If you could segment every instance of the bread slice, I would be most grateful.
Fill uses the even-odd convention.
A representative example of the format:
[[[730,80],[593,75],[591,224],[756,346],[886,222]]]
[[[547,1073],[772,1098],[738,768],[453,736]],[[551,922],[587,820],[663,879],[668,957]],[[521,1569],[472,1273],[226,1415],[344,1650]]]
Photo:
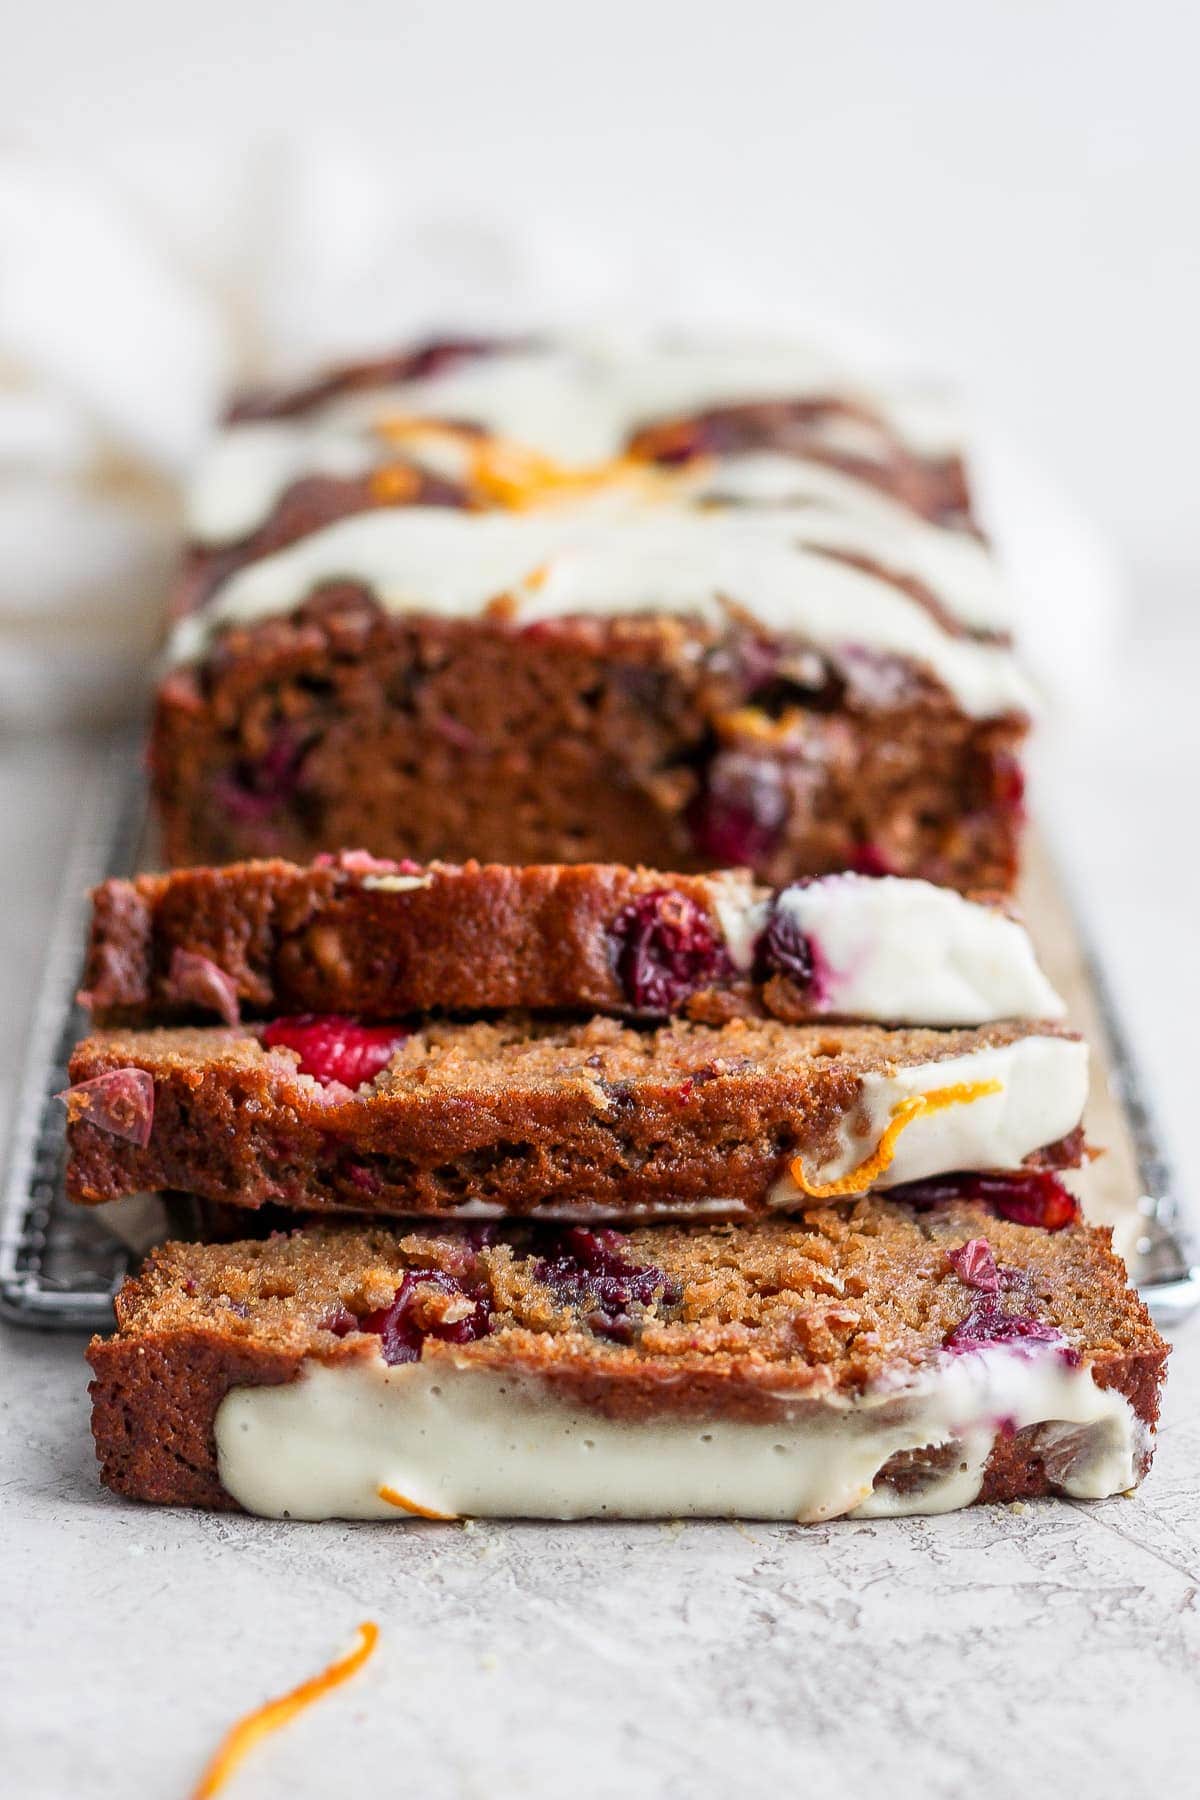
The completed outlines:
[[[217,1202],[256,1207],[271,1201],[302,1210],[482,1216],[533,1212],[617,1217],[680,1211],[735,1216],[962,1171],[1066,1166],[1079,1161],[1088,1058],[1080,1040],[1056,1025],[1003,1024],[959,1031],[806,1025],[736,1019],[718,1027],[679,1020],[645,1031],[605,1018],[555,1023],[515,1014],[487,1022],[368,1027],[332,1017],[273,1020],[267,1026],[100,1032],[82,1042],[71,1059],[68,1190],[76,1200],[98,1203],[135,1190],[174,1188]]]
[[[1053,1492],[1096,1498],[1134,1485],[1148,1466],[1166,1350],[1101,1231],[1076,1223],[1056,1233],[1003,1220],[982,1204],[951,1200],[921,1207],[871,1198],[796,1219],[618,1231],[517,1226],[446,1230],[310,1227],[256,1242],[165,1245],[118,1295],[116,1335],[91,1342],[93,1426],[104,1482],[117,1492],[146,1500],[306,1517],[713,1515],[821,1519],[841,1512],[908,1513]]]
[[[387,1020],[421,1012],[478,1013],[511,1008],[605,1013],[638,1018],[685,1016],[709,1021],[765,1011],[788,1021],[842,1016],[898,1024],[977,1025],[1008,1017],[1058,1017],[1062,1004],[1039,969],[1027,933],[1001,906],[920,881],[847,875],[816,879],[773,894],[743,871],[691,876],[616,865],[461,866],[380,861],[362,852],[344,852],[302,867],[278,859],[107,882],[96,890],[83,994],[98,1024],[148,1024],[316,1011]]]

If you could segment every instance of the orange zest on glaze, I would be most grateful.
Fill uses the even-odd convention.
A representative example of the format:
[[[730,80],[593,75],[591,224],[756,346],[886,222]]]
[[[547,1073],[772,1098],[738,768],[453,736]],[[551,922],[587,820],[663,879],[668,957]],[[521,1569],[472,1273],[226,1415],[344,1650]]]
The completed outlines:
[[[914,1120],[956,1105],[969,1104],[979,1099],[1002,1091],[1003,1085],[998,1079],[971,1083],[959,1083],[901,1100],[893,1109],[890,1121],[874,1151],[855,1169],[829,1183],[812,1183],[805,1176],[801,1157],[797,1156],[790,1165],[790,1173],[800,1190],[812,1198],[829,1198],[863,1193],[892,1163],[898,1138]]]
[[[397,463],[383,465],[372,473],[369,484],[372,497],[379,504],[402,504],[413,500],[420,491],[421,479],[417,471],[407,464]]]
[[[225,1736],[191,1796],[191,1800],[210,1800],[225,1784],[248,1753],[259,1741],[285,1725],[300,1712],[351,1677],[370,1657],[377,1645],[379,1632],[375,1622],[365,1621],[358,1626],[358,1641],[352,1650],[316,1675],[285,1694],[267,1702],[237,1722]]]
[[[377,1488],[377,1496],[387,1503],[409,1514],[430,1520],[442,1522],[457,1522],[460,1515],[438,1511],[415,1502],[392,1487],[385,1484]]]
[[[470,483],[476,493],[492,504],[511,510],[525,510],[560,499],[581,496],[633,480],[645,483],[646,468],[622,456],[593,465],[573,467],[513,441],[497,438],[482,438],[469,445]]]
[[[569,465],[514,439],[476,432],[435,420],[393,415],[375,421],[375,431],[388,442],[400,447],[425,439],[454,445],[464,464],[464,478],[474,502],[509,510],[528,510],[560,500],[584,496],[618,485],[633,485],[648,495],[668,490],[679,483],[677,471],[661,470],[639,458],[623,455],[585,465]]]
[[[538,591],[545,586],[549,579],[552,571],[552,566],[548,561],[535,567],[524,579],[522,584],[526,590],[533,592]]]

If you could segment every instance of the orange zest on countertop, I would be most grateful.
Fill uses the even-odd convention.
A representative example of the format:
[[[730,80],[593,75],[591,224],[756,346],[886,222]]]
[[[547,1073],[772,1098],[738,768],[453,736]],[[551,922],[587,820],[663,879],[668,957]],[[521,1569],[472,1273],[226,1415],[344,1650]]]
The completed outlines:
[[[352,1676],[370,1657],[377,1645],[379,1632],[375,1622],[365,1621],[358,1626],[358,1641],[351,1651],[287,1693],[265,1703],[237,1722],[225,1736],[191,1796],[191,1800],[210,1800],[228,1780],[247,1754],[261,1739],[282,1727],[301,1711]]]
[[[995,1079],[972,1083],[957,1083],[925,1094],[911,1096],[899,1102],[893,1110],[890,1121],[874,1151],[855,1169],[829,1183],[813,1183],[806,1178],[801,1157],[795,1157],[790,1166],[790,1173],[800,1190],[812,1198],[830,1198],[864,1193],[875,1179],[887,1170],[894,1158],[896,1144],[903,1131],[916,1119],[955,1105],[965,1104],[1002,1091],[1003,1084]]]
[[[422,1505],[410,1499],[394,1488],[385,1484],[377,1488],[378,1497],[387,1503],[409,1514],[430,1520],[444,1522],[457,1522],[460,1516],[456,1514],[442,1512]]]

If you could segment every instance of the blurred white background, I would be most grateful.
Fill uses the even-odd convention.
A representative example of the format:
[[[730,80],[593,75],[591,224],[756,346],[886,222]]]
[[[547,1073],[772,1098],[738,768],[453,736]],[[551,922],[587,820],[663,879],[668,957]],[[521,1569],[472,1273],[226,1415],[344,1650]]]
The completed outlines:
[[[1181,1047],[1200,993],[1191,941],[1200,654],[1193,586],[1200,573],[1200,510],[1194,502],[1200,405],[1200,113],[1195,96],[1200,14],[1178,0],[909,0],[743,0],[735,7],[625,0],[590,7],[546,0],[355,0],[165,6],[144,0],[24,7],[7,24],[0,81],[0,720],[23,725],[97,715],[130,689],[130,664],[146,661],[171,547],[173,488],[232,374],[448,322],[643,318],[761,322],[884,342],[960,383],[1015,525],[1014,553],[1034,600],[1026,633],[1074,703],[1068,729],[1049,729],[1041,801],[1077,875],[1155,1075],[1182,1129],[1193,1103]],[[61,747],[13,744],[7,760],[66,804]],[[14,842],[34,870],[47,819],[21,784],[7,790]],[[26,954],[21,915],[5,927]]]
[[[216,0],[191,8],[131,0],[49,5],[14,16],[0,61],[0,110],[10,144],[27,143],[139,211],[157,242],[226,294],[255,281],[267,316],[300,350],[424,316],[441,302],[485,312],[508,291],[585,311],[650,303],[659,311],[839,315],[899,339],[964,383],[978,404],[1038,451],[1135,556],[1200,555],[1200,514],[1192,499],[1200,362],[1193,351],[1200,308],[1198,14],[1180,0],[917,0],[743,1],[733,8],[663,0],[610,0],[596,8],[556,1]],[[67,253],[62,272],[86,306],[89,269]],[[17,278],[12,240],[4,246],[4,290]],[[392,292],[366,291],[381,268],[396,277]],[[345,320],[327,310],[332,296],[357,302]],[[422,264],[405,293],[405,263]]]

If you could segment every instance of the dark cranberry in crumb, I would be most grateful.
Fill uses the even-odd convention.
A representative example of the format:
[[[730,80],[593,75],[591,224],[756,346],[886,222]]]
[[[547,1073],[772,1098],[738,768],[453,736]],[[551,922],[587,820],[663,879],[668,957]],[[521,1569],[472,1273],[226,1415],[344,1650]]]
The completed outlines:
[[[610,928],[615,970],[628,999],[641,1010],[666,1013],[696,991],[731,971],[728,953],[707,915],[687,896],[665,888],[642,896],[622,909]]]
[[[918,1207],[931,1207],[953,1199],[967,1199],[987,1205],[994,1214],[1014,1223],[1057,1231],[1075,1222],[1080,1214],[1079,1203],[1055,1173],[1043,1170],[1027,1170],[1017,1174],[958,1174],[935,1177],[894,1188],[892,1197]]]
[[[486,1290],[465,1283],[457,1277],[436,1269],[419,1267],[408,1270],[390,1305],[359,1319],[357,1328],[380,1335],[383,1358],[389,1365],[419,1361],[424,1341],[430,1337],[458,1345],[470,1343],[488,1334],[491,1327],[491,1303]]]
[[[359,1320],[353,1312],[340,1303],[337,1308],[319,1322],[319,1328],[328,1331],[338,1338],[343,1338],[360,1328]]]
[[[628,1309],[635,1304],[649,1306],[657,1299],[667,1306],[678,1304],[683,1291],[656,1266],[631,1264],[626,1258],[627,1238],[612,1229],[593,1230],[573,1225],[542,1239],[548,1253],[535,1264],[534,1277],[548,1285],[560,1303],[574,1305],[590,1303],[584,1321],[594,1333],[618,1342],[631,1342],[635,1328]]]
[[[958,1352],[966,1352],[994,1344],[1044,1343],[1059,1346],[1064,1356],[1077,1361],[1077,1354],[1070,1349],[1061,1331],[1028,1313],[1006,1313],[996,1295],[986,1294],[977,1301],[962,1321],[944,1339],[945,1348]]]
[[[173,951],[166,989],[173,1000],[200,1009],[214,1011],[232,1028],[238,1025],[240,1017],[239,998],[235,979],[208,957],[177,947]]]
[[[216,783],[216,800],[237,824],[258,824],[267,821],[284,808],[299,787],[303,760],[309,744],[289,726],[283,724],[276,731],[266,752],[256,760],[242,760]]]
[[[802,988],[810,986],[815,972],[815,960],[811,943],[794,918],[780,908],[778,898],[756,946],[756,968],[761,980],[778,973]]]
[[[354,1089],[374,1079],[387,1065],[396,1049],[412,1034],[407,1028],[394,1025],[366,1026],[351,1018],[332,1014],[307,1014],[273,1020],[264,1029],[261,1041],[266,1048],[288,1048],[299,1054],[299,1070],[325,1084],[338,1082]]]
[[[341,1164],[341,1173],[345,1181],[352,1187],[365,1194],[378,1195],[382,1190],[382,1178],[376,1170],[362,1163],[352,1160],[347,1160]]]
[[[774,762],[733,752],[715,756],[706,771],[703,788],[688,808],[687,822],[695,851],[714,867],[753,866],[777,846],[787,814],[787,799],[780,767]]]

